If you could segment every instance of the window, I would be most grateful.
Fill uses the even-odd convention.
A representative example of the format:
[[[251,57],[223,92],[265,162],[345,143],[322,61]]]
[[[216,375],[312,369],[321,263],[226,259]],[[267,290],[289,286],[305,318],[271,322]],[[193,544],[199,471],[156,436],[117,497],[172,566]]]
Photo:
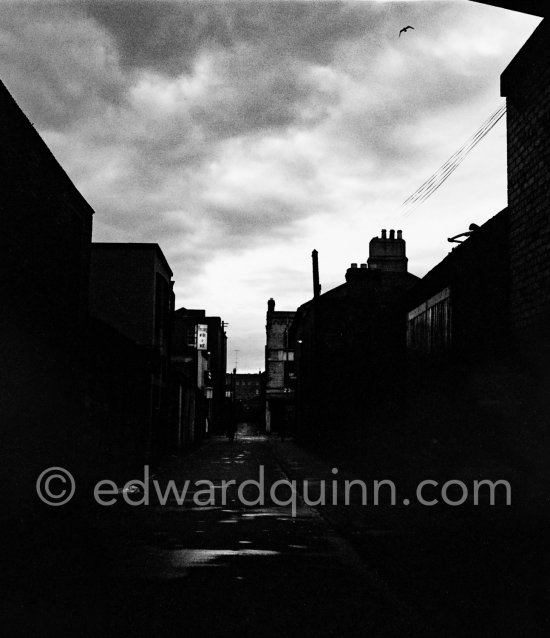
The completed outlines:
[[[282,361],[293,361],[294,359],[294,352],[292,351],[282,350],[278,350],[277,353],[277,360]]]
[[[196,343],[196,329],[195,325],[192,325],[187,327],[186,334],[186,343],[188,347],[195,347]]]

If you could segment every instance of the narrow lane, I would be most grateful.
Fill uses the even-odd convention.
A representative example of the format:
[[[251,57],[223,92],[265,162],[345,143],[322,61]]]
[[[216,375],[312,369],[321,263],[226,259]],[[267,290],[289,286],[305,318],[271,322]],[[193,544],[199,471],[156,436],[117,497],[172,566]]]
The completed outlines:
[[[263,506],[240,504],[236,485],[228,488],[226,503],[222,503],[222,481],[258,480],[261,465],[264,469],[267,492],[274,481],[287,479],[266,437],[240,433],[233,444],[220,437],[207,440],[201,448],[182,459],[173,459],[154,476],[163,494],[172,479],[180,493],[187,480],[190,484],[182,505],[172,496],[164,506],[155,504],[153,482],[149,483],[151,505],[134,507],[121,502],[114,506],[97,508],[85,534],[89,549],[76,548],[69,560],[66,546],[63,553],[65,566],[52,568],[49,584],[40,586],[40,603],[33,606],[31,614],[22,606],[18,623],[23,635],[64,635],[78,626],[78,635],[279,636],[380,636],[397,634],[398,614],[359,557],[343,538],[334,532],[316,511],[298,499],[295,516],[290,505],[276,505],[267,493]],[[203,480],[214,483],[215,503],[197,507],[198,490],[206,489]],[[258,489],[250,485],[243,494],[249,501],[258,497]],[[290,490],[281,486],[278,500],[290,498]],[[138,501],[145,496],[143,489],[127,496]]]
[[[389,609],[381,593],[373,583],[365,566],[348,544],[331,530],[315,510],[299,501],[294,516],[291,506],[276,505],[267,493],[264,505],[247,506],[239,502],[236,485],[230,487],[223,503],[222,481],[259,480],[259,468],[263,467],[267,491],[275,481],[287,479],[265,437],[239,435],[233,445],[223,438],[210,440],[200,451],[164,470],[159,479],[164,487],[171,478],[181,487],[187,479],[191,482],[184,507],[174,504],[157,508],[143,520],[142,532],[126,551],[126,564],[132,564],[135,580],[161,584],[161,590],[170,590],[170,602],[163,601],[161,613],[144,613],[143,622],[146,627],[151,621],[166,632],[178,628],[200,636],[221,635],[290,636],[295,635],[364,636],[374,629],[374,635],[381,635],[393,617],[382,613]],[[197,507],[195,482],[211,480],[216,487],[216,504]],[[121,630],[135,614],[136,602],[130,600],[121,619]],[[259,496],[257,488],[250,486],[243,492],[249,503]],[[277,499],[284,502],[291,497],[289,489],[282,485]]]

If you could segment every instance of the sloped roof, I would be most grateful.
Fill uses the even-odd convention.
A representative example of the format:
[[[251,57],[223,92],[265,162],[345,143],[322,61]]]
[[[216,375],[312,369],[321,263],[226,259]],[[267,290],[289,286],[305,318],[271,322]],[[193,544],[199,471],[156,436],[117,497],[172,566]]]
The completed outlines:
[[[94,210],[77,188],[44,141],[2,81],[0,79],[0,115],[3,121],[1,159],[8,164],[15,159],[24,160],[29,166],[34,167],[43,172],[45,167],[51,172],[51,176],[71,194],[77,199],[87,213],[93,216]],[[10,129],[16,132],[14,139],[4,139],[5,132]],[[44,173],[40,176],[44,179]]]

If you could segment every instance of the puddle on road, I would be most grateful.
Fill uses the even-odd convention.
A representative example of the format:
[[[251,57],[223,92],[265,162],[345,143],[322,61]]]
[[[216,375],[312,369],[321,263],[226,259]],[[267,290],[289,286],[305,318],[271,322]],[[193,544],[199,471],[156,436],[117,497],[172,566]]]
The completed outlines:
[[[228,568],[228,559],[239,559],[273,557],[280,555],[279,551],[256,549],[195,549],[177,548],[179,549],[149,551],[145,563],[142,556],[134,562],[134,567],[138,576],[153,580],[179,579],[187,577],[189,569],[218,568]]]
[[[288,547],[294,549],[308,549],[308,546],[304,545],[289,544]]]
[[[294,521],[293,517],[286,516],[282,516],[277,512],[264,512],[260,513],[245,513],[241,514],[241,518],[250,520],[254,520],[264,518],[273,518],[278,521],[290,521],[288,520]]]
[[[223,549],[186,549],[171,552],[171,562],[174,567],[181,568],[197,566],[202,566],[220,558],[233,557],[250,557],[273,556],[280,555],[280,552],[271,550],[251,549],[241,549],[237,550]]]

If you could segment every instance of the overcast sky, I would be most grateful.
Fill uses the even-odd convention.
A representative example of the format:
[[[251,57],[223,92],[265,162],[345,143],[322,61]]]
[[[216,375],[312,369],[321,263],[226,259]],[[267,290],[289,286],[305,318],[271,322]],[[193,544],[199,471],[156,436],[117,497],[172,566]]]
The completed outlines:
[[[482,223],[506,206],[505,125],[502,119],[440,190],[412,214],[404,216],[398,206],[427,178],[500,106],[499,75],[540,21],[534,17],[462,0],[451,2],[222,2],[96,1],[42,2],[2,2],[0,6],[1,78],[94,209],[94,241],[159,242],[174,272],[177,306],[203,308],[229,322],[229,369],[238,355],[240,372],[263,369],[266,299],[274,296],[279,310],[293,310],[312,296],[310,250],[318,249],[323,292],[343,282],[349,263],[367,261],[369,240],[384,228],[404,229],[411,272],[421,276],[449,252],[447,237],[464,231],[471,222]],[[401,27],[415,26],[398,38]]]

